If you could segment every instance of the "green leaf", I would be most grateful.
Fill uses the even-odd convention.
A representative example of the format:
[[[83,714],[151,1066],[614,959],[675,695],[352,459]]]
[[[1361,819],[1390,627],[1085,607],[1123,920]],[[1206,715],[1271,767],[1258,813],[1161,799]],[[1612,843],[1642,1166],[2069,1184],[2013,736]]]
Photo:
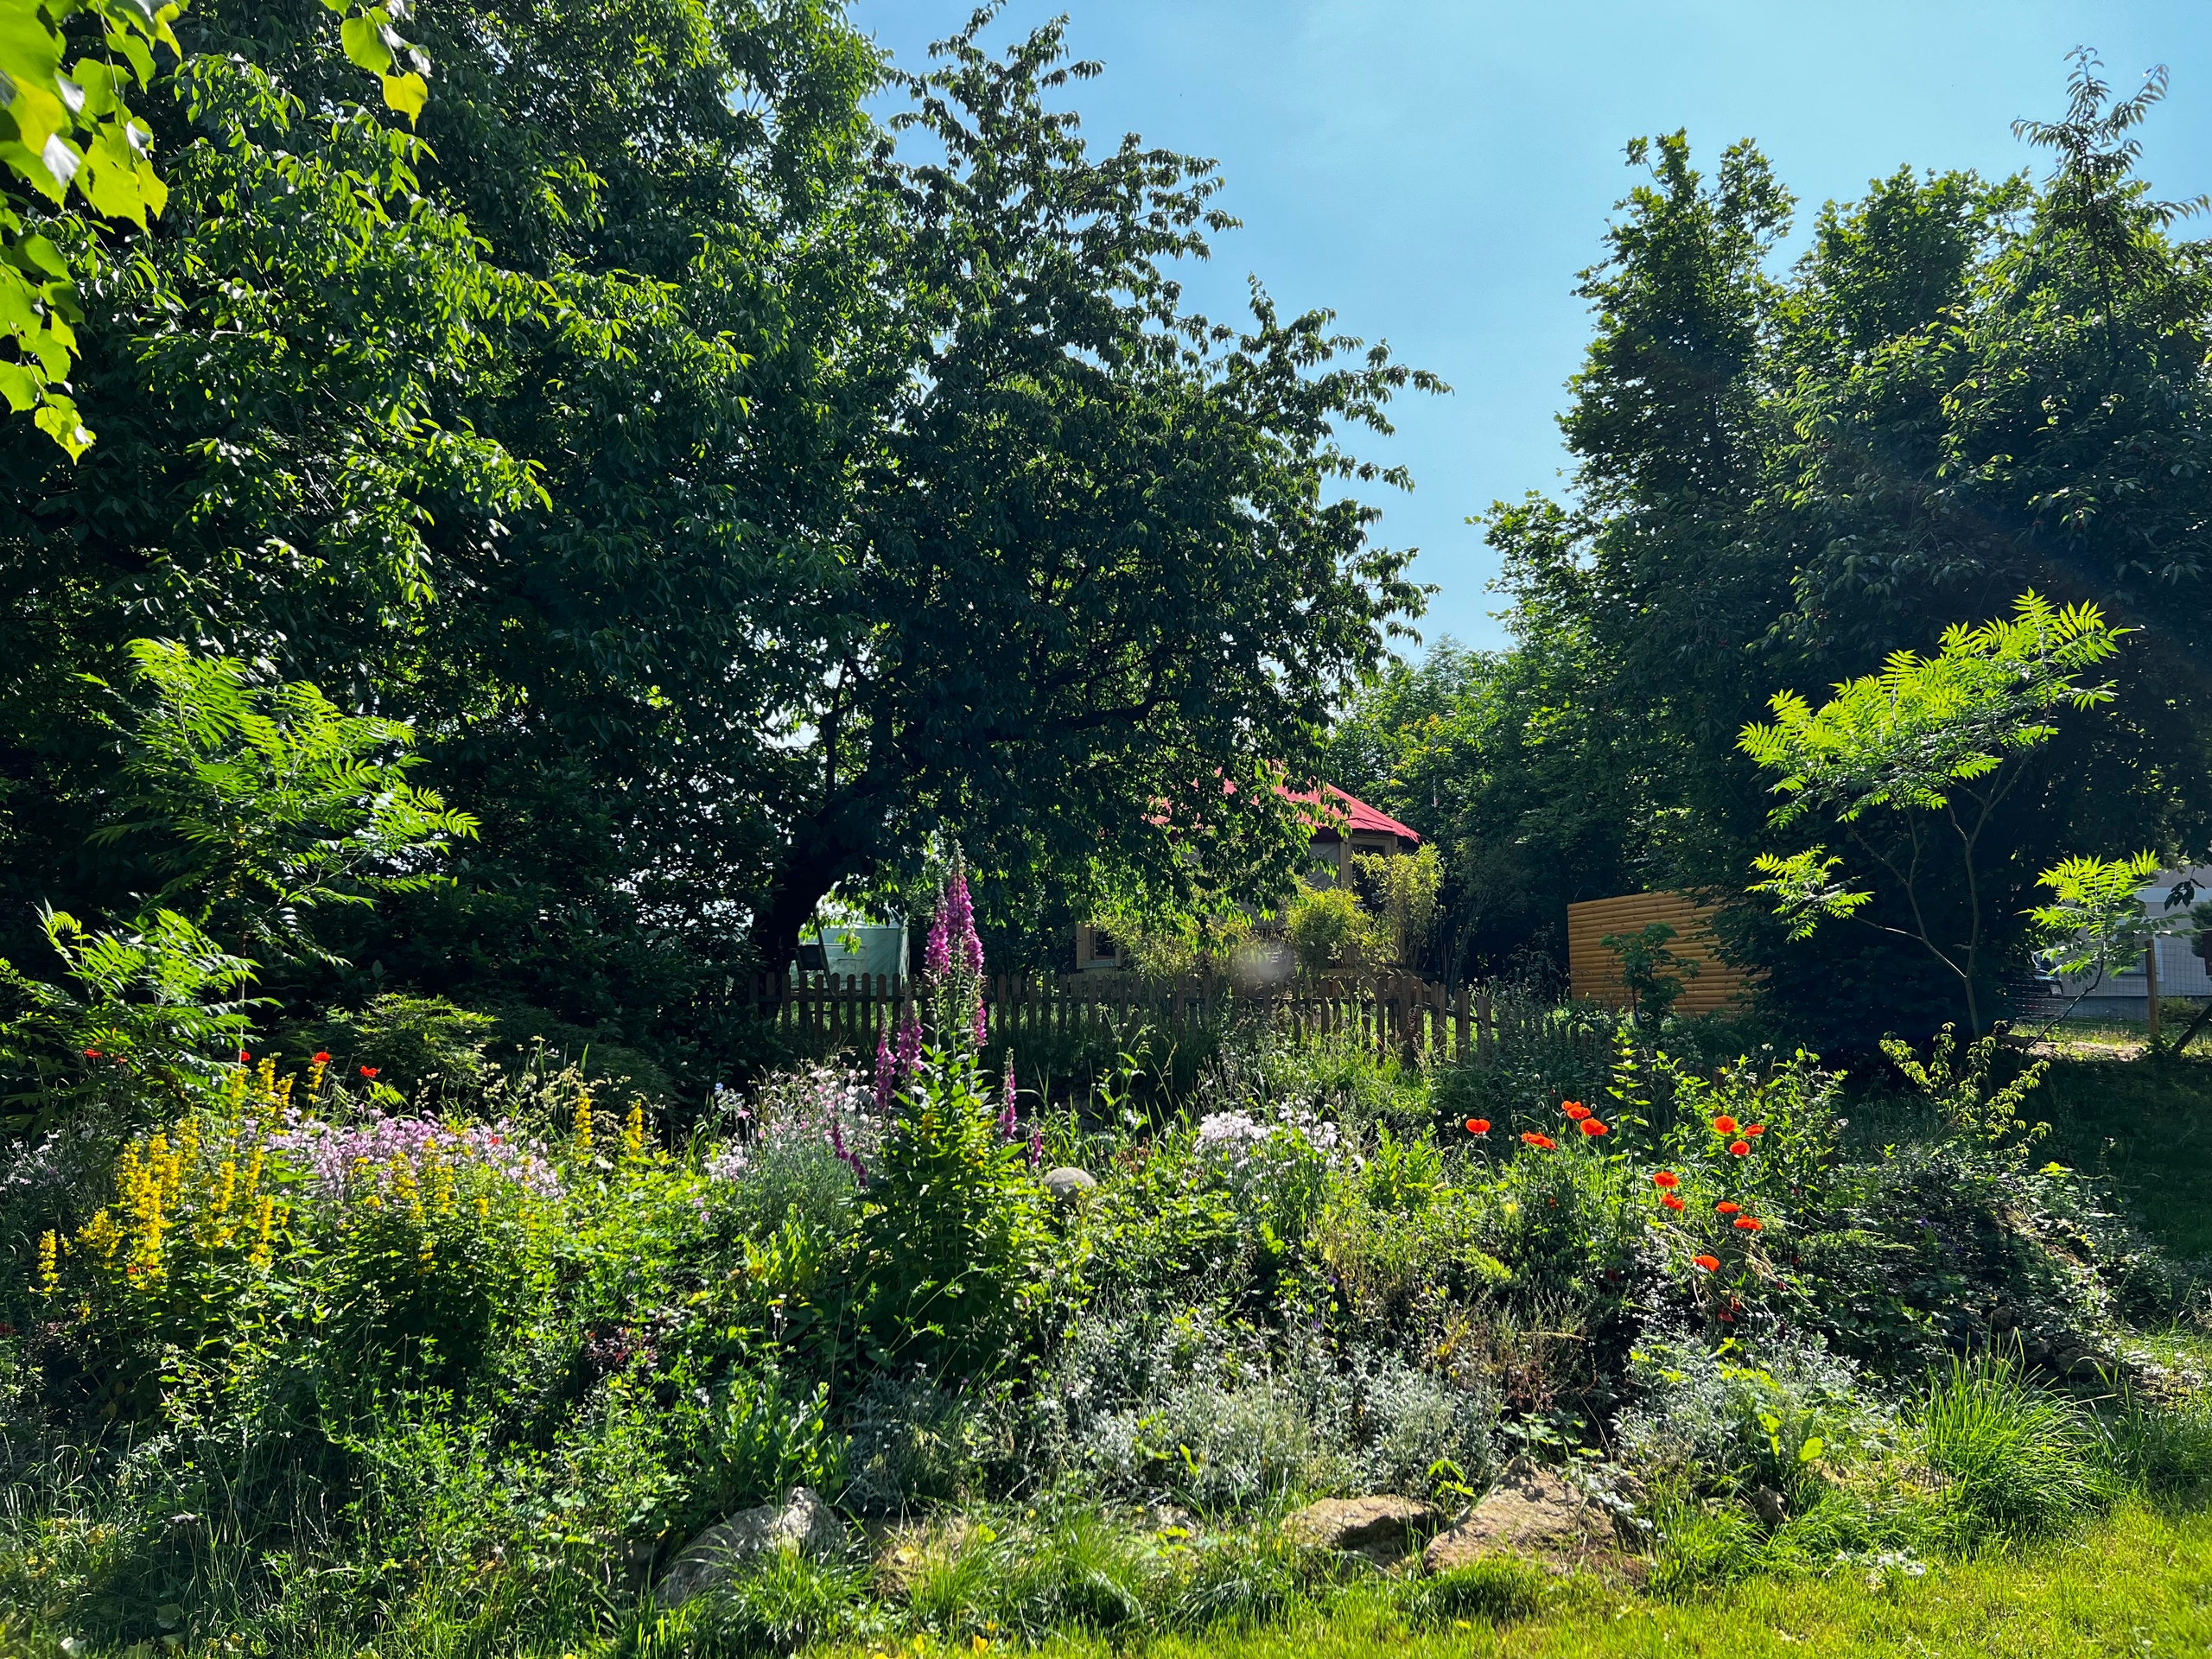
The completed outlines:
[[[1820,1459],[1824,1452],[1824,1442],[1821,1437],[1815,1436],[1808,1439],[1802,1446],[1798,1456],[1798,1461],[1802,1464],[1808,1464]]]
[[[347,58],[361,69],[380,76],[387,75],[393,66],[393,58],[381,35],[379,16],[347,17],[341,26],[341,38]]]
[[[25,411],[38,403],[42,385],[40,377],[30,369],[19,363],[0,361],[0,396],[4,396],[11,410],[17,414]]]
[[[416,122],[427,103],[428,91],[424,77],[410,72],[403,75],[384,77],[382,83],[384,97],[388,106],[406,116],[411,124]]]
[[[73,400],[61,397],[52,397],[38,410],[34,418],[37,426],[68,453],[73,461],[79,459],[94,441],[95,435],[83,424]]]

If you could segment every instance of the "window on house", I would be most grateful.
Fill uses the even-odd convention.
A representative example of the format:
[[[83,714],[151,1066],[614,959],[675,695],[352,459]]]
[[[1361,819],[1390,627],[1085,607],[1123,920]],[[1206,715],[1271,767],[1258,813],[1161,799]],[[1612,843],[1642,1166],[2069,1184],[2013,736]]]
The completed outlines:
[[[1116,960],[1118,957],[1118,944],[1112,936],[1102,929],[1093,929],[1091,936],[1091,957],[1093,960]]]

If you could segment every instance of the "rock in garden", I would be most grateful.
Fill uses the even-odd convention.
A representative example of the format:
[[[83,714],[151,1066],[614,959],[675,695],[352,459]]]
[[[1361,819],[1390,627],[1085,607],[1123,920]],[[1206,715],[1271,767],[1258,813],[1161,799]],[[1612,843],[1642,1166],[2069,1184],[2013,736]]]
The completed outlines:
[[[1043,1186],[1057,1200],[1065,1202],[1076,1199],[1097,1186],[1096,1180],[1087,1172],[1077,1166],[1058,1166],[1046,1173],[1042,1179]]]
[[[1296,1542],[1315,1548],[1363,1554],[1379,1560],[1393,1560],[1408,1552],[1414,1535],[1440,1525],[1442,1515],[1431,1504],[1402,1497],[1378,1495],[1350,1499],[1323,1500],[1294,1513],[1284,1522],[1284,1534]]]
[[[1500,1484],[1484,1497],[1466,1519],[1432,1541],[1422,1555],[1425,1569],[1436,1573],[1465,1566],[1489,1554],[1514,1554],[1556,1560],[1580,1560],[1613,1548],[1613,1529],[1610,1513],[1582,1490],[1523,1458],[1509,1465]]]
[[[664,1609],[674,1607],[721,1584],[746,1562],[774,1549],[815,1555],[833,1551],[843,1542],[843,1529],[827,1504],[809,1487],[794,1487],[784,1499],[737,1513],[700,1535],[675,1558],[656,1590],[656,1599]]]

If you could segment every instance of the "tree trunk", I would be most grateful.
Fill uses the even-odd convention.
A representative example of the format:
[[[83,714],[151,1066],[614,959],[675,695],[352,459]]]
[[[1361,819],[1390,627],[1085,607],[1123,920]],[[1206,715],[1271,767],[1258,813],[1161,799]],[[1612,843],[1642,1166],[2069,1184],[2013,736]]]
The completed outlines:
[[[782,972],[794,958],[802,931],[812,919],[819,904],[840,879],[865,871],[872,861],[864,852],[817,832],[797,840],[779,874],[768,903],[753,931],[752,943],[762,968],[770,972]]]

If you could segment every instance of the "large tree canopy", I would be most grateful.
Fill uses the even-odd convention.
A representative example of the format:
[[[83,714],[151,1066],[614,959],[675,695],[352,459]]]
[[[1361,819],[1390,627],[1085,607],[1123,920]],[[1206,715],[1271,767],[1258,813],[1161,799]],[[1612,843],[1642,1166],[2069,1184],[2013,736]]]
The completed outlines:
[[[1296,839],[1269,779],[1309,777],[1333,698],[1420,601],[1352,488],[1388,480],[1338,444],[1415,377],[1313,316],[1279,318],[1260,292],[1241,332],[1187,314],[1172,272],[1221,228],[1210,166],[1130,140],[1093,156],[1057,97],[1096,67],[1066,63],[1056,27],[987,57],[982,13],[926,77],[895,78],[835,5],[817,0],[639,0],[617,6],[420,4],[406,26],[433,69],[417,122],[379,104],[322,0],[213,0],[175,19],[180,47],[139,96],[171,197],[145,232],[70,221],[83,313],[73,392],[99,442],[75,464],[25,419],[0,428],[10,484],[0,513],[0,953],[36,965],[39,904],[92,918],[133,914],[164,879],[117,836],[128,734],[86,674],[123,686],[130,640],[161,639],[413,728],[423,781],[485,825],[443,888],[392,898],[270,984],[278,995],[346,996],[395,981],[645,1039],[734,965],[778,965],[826,892],[899,880],[939,835],[961,837],[1002,916],[1060,895],[1255,880],[1287,868]],[[912,96],[903,135],[872,124],[861,103],[891,76]]]
[[[2164,88],[2162,73],[2120,101],[2082,57],[2063,121],[2020,126],[2056,162],[2042,181],[1902,171],[1818,213],[1809,249],[1786,274],[1772,269],[1793,206],[1755,147],[1738,144],[1704,177],[1680,134],[1630,145],[1630,162],[1649,171],[1606,232],[1606,258],[1582,278],[1596,332],[1561,426],[1578,464],[1569,499],[1497,506],[1489,518],[1522,644],[1453,704],[1440,731],[1484,729],[1482,777],[1543,752],[1577,758],[1509,816],[1452,815],[1419,771],[1368,775],[1391,810],[1470,845],[1458,884],[1470,918],[1495,910],[1500,893],[1473,875],[1538,844],[1550,876],[1542,932],[1570,899],[1649,887],[1688,887],[1741,903],[1754,855],[1774,851],[1767,786],[1735,742],[1778,690],[1820,699],[1828,684],[1875,671],[1894,650],[1932,651],[1946,626],[2004,613],[2031,589],[2062,605],[2094,603],[2133,634],[2113,663],[2109,709],[2070,721],[2028,762],[1991,823],[1986,844],[2002,849],[1978,976],[2024,965],[2024,917],[2038,872],[2069,853],[2202,849],[2212,828],[2212,639],[2206,628],[2212,485],[2204,448],[2212,432],[2212,248],[2175,234],[2189,204],[2160,203],[2136,172],[2133,133]],[[1850,1039],[1965,1014],[1962,987],[1880,932],[1904,923],[1875,901],[1857,943],[1843,925],[1795,945],[1751,906],[1731,925],[1784,1006]],[[1577,677],[1500,726],[1478,713],[1571,656]],[[1597,801],[1626,868],[1590,859],[1573,824]],[[1964,893],[1925,894],[1961,943],[1972,928]],[[1508,938],[1482,951],[1500,966]]]

